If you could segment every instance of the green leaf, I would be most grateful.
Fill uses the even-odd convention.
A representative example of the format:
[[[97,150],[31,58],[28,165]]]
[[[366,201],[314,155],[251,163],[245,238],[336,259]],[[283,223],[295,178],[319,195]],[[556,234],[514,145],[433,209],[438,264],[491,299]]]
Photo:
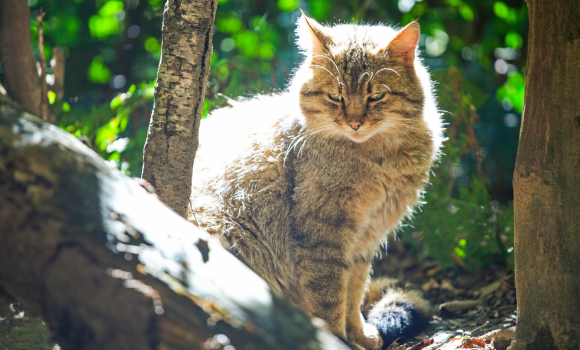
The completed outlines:
[[[523,43],[523,39],[521,35],[520,35],[516,32],[512,30],[511,32],[510,30],[506,36],[505,41],[506,46],[514,49],[518,49],[522,47]]]
[[[96,83],[101,84],[105,84],[109,81],[111,74],[110,70],[105,66],[103,58],[100,55],[95,57],[92,61],[88,71],[88,77],[90,81]]]
[[[259,46],[258,51],[260,58],[267,60],[271,60],[274,56],[274,50],[275,50],[274,46],[270,43],[263,43]]]
[[[509,10],[506,4],[500,1],[496,2],[495,2],[493,7],[495,15],[498,17],[504,19],[502,18],[507,18],[508,14],[509,14]]]
[[[118,115],[119,121],[119,128],[120,132],[121,132],[125,131],[128,124],[130,118],[127,114],[123,113],[119,113]]]
[[[120,106],[122,102],[121,99],[120,94],[119,94],[111,100],[110,105],[111,109],[115,109]]]
[[[98,39],[102,40],[111,35],[115,34],[119,31],[120,27],[118,22],[114,16],[116,12],[124,9],[124,3],[117,0],[109,0],[99,9],[98,15],[94,15],[89,18],[89,29],[92,36]]]
[[[454,250],[455,254],[457,254],[457,256],[461,258],[465,258],[466,256],[465,252],[461,249],[458,247],[457,246]]]
[[[240,50],[244,55],[249,57],[253,57],[257,56],[258,52],[259,37],[255,32],[251,31],[245,31],[240,33],[235,36],[235,40],[237,45]]]
[[[516,10],[507,6],[506,4],[500,1],[494,3],[494,12],[496,16],[504,20],[509,23],[514,23],[518,21],[518,14]]]
[[[111,121],[99,129],[98,129],[95,140],[95,143],[100,150],[103,151],[107,148],[107,145],[115,140],[117,134],[119,133],[118,122],[117,118],[113,118]]]
[[[56,100],[56,93],[52,91],[48,91],[47,96],[49,104],[53,105]]]
[[[223,32],[230,33],[236,33],[243,29],[243,27],[242,23],[238,18],[234,17],[230,17],[228,18],[223,18],[216,20],[216,26],[218,30]]]
[[[278,8],[283,11],[289,12],[298,9],[299,5],[299,1],[297,0],[278,0]]]
[[[62,110],[65,112],[69,112],[71,108],[69,104],[67,102],[63,102],[62,105]]]
[[[124,8],[124,4],[122,1],[114,0],[109,0],[103,5],[99,11],[99,15],[105,17],[112,17],[119,10],[123,10]]]
[[[509,72],[507,82],[497,90],[496,95],[499,101],[503,101],[504,99],[508,99],[512,102],[513,107],[520,115],[523,111],[523,105],[525,93],[525,80],[522,74],[518,72]]]
[[[145,40],[144,45],[145,49],[149,52],[156,52],[160,50],[161,48],[157,39],[153,37],[149,37]]]
[[[427,10],[427,6],[428,8],[426,1],[422,1],[420,2],[416,2],[412,9],[411,8],[410,14],[416,18],[422,16]]]
[[[331,1],[327,0],[312,0],[310,3],[311,13],[314,18],[319,19],[326,19],[328,12],[332,9],[332,5]]]
[[[471,22],[472,22],[474,18],[474,14],[473,10],[470,6],[466,5],[461,5],[460,10],[461,15],[466,21]]]
[[[111,35],[116,34],[119,29],[119,23],[112,17],[105,17],[94,15],[89,18],[89,29],[92,36],[98,39],[104,39]]]

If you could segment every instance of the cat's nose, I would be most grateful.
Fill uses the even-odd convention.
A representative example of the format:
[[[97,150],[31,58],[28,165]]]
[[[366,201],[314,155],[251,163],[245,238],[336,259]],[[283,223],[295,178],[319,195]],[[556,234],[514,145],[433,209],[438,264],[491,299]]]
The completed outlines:
[[[363,123],[359,122],[354,121],[352,122],[348,122],[347,125],[348,123],[353,130],[358,130],[362,124]]]

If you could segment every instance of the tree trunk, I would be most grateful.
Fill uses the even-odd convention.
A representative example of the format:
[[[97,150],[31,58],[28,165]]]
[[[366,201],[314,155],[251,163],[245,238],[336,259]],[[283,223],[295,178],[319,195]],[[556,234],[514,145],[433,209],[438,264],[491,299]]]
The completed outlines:
[[[515,209],[515,258],[518,307],[518,320],[513,350],[530,349],[580,349],[580,5],[577,0],[553,1],[527,0],[530,18],[529,44],[525,106],[514,177]]]
[[[95,153],[69,134],[21,111],[4,97],[0,95],[0,288],[14,297],[35,315],[42,317],[63,349],[117,349],[202,349],[229,342],[237,349],[349,349],[328,331],[317,328],[295,307],[272,292],[266,283],[222,247],[220,242],[177,215],[131,180],[110,167]]]
[[[212,41],[215,17],[218,0],[168,0],[165,9],[162,33],[162,55],[157,77],[155,92],[155,102],[144,152],[143,178],[149,181],[155,188],[161,200],[181,216],[186,216],[190,196],[193,162],[198,143],[198,134],[209,71],[209,64],[212,52]]]
[[[29,12],[28,1],[24,0],[0,0],[0,61],[2,62],[5,78],[5,88],[12,99],[20,104],[24,109],[33,114],[39,115],[41,97],[40,82],[33,55],[30,31],[30,16]]]

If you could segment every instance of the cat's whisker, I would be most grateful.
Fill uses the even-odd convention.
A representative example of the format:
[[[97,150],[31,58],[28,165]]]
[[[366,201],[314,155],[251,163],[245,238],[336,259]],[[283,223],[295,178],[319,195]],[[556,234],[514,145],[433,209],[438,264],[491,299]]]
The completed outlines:
[[[373,72],[371,72],[369,80],[367,81],[363,87],[363,88],[365,87],[371,82],[375,75]]]
[[[380,72],[385,71],[391,71],[398,75],[400,77],[401,77],[399,73],[395,70],[390,68],[383,68],[381,69],[375,73],[375,76],[377,76]]]
[[[370,73],[369,72],[365,72],[359,77],[358,82],[360,82],[360,81],[365,75],[369,74],[370,76]]]
[[[325,131],[334,132],[333,128],[326,125],[322,126],[312,130],[305,130],[303,134],[294,138],[287,150],[284,161],[284,163],[289,153],[293,150],[302,142],[302,144],[298,152],[297,157],[301,156],[306,145],[308,140],[312,138],[315,135]]]
[[[445,110],[437,110],[437,112],[440,112],[447,113],[451,115],[452,115],[454,114],[450,112]]]
[[[302,139],[304,139],[304,136],[298,135],[292,139],[292,141],[288,147],[285,153],[285,154],[283,163],[285,167],[286,161],[286,160],[289,154],[297,145],[300,141]]]
[[[331,76],[335,78],[340,85],[340,83],[339,78],[333,74],[326,68],[322,66],[318,65],[311,65],[311,67],[316,67],[321,68],[328,72]]]
[[[302,143],[302,145],[299,150],[298,153],[297,157],[300,157],[301,155],[307,140],[307,139],[306,137]]]
[[[309,138],[313,136],[322,132],[323,131],[331,131],[334,129],[327,126],[324,126],[312,131],[308,131],[307,138]]]
[[[392,91],[386,84],[381,84],[381,85],[386,87],[389,91],[389,92],[393,92]]]
[[[335,67],[337,71],[337,74],[340,74],[340,72],[336,63],[329,57],[325,55],[316,55],[311,58],[319,57],[322,57],[327,59],[331,61]]]

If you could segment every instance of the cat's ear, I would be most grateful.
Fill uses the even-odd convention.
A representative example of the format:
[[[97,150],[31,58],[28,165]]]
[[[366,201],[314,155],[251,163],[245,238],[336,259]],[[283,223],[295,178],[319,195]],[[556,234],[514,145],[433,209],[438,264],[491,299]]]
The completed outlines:
[[[298,37],[298,45],[312,56],[323,55],[329,52],[328,46],[332,44],[332,40],[330,38],[325,32],[325,28],[313,19],[308,17],[302,11],[302,17],[298,20],[298,24],[296,32]]]
[[[398,33],[395,38],[391,40],[386,49],[388,53],[389,58],[396,60],[405,65],[413,65],[416,49],[420,36],[420,26],[415,20],[402,29]]]

